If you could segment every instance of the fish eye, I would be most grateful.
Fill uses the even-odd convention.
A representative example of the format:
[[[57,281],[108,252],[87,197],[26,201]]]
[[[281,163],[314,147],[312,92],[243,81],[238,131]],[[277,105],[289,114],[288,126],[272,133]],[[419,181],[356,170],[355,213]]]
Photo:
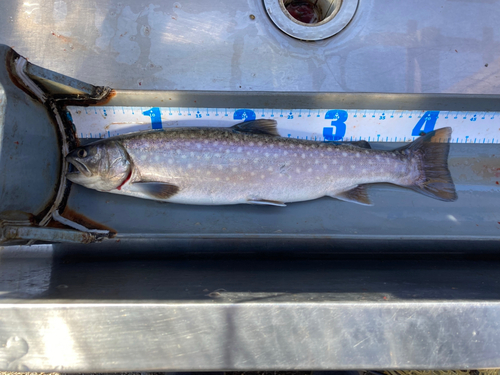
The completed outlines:
[[[77,156],[81,158],[83,158],[87,156],[87,151],[85,149],[81,149],[77,152]]]

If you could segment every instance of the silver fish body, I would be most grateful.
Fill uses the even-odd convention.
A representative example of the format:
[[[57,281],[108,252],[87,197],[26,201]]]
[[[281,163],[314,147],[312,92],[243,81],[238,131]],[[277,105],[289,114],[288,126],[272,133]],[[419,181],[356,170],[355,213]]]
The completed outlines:
[[[438,199],[449,201],[456,199],[456,193],[447,168],[448,145],[444,143],[431,143],[432,138],[448,139],[450,129],[441,129],[397,150],[389,151],[374,150],[349,144],[337,144],[278,137],[274,122],[257,121],[237,125],[231,128],[175,128],[158,131],[139,132],[98,141],[93,144],[74,150],[67,158],[78,170],[67,175],[74,182],[98,190],[144,198],[183,204],[220,205],[248,203],[282,205],[287,202],[304,201],[329,196],[362,204],[371,204],[364,188],[369,184],[384,182],[409,187]],[[426,150],[432,145],[432,152]]]

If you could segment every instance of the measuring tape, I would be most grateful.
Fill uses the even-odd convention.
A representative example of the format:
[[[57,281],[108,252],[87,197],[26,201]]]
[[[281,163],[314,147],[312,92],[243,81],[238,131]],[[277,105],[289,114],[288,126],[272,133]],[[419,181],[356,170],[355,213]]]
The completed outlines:
[[[500,112],[479,112],[384,110],[300,109],[252,109],[230,108],[140,107],[119,107],[115,106],[89,107],[69,106],[68,111],[77,130],[78,136],[82,138],[105,138],[135,131],[185,126],[230,126],[243,121],[249,121],[263,118],[276,120],[280,136],[323,141],[352,141],[365,140],[371,142],[410,142],[420,135],[441,127],[453,127],[453,136],[448,141],[452,143],[500,143]]]

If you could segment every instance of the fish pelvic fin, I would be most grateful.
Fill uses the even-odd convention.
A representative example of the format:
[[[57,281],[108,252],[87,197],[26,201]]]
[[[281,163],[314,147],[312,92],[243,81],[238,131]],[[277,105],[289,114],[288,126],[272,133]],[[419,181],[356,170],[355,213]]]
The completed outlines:
[[[285,207],[286,205],[284,202],[272,200],[260,199],[249,199],[246,201],[250,204],[259,205],[269,205],[274,206]]]
[[[268,119],[258,119],[260,120],[255,120],[243,122],[235,125],[230,128],[235,132],[244,133],[258,134],[278,137],[280,136],[277,130],[277,124],[276,120]]]
[[[373,205],[368,196],[366,186],[364,185],[359,185],[351,189],[338,194],[333,195],[332,197],[343,201],[355,203],[367,206],[371,206]]]
[[[450,146],[448,142],[451,136],[452,130],[449,126],[430,132],[409,144],[394,151],[404,152],[408,154],[410,158],[414,156],[421,160],[419,166],[420,174],[416,179],[413,184],[407,187],[422,194],[442,201],[451,202],[457,200],[457,195],[454,183],[448,168],[448,156]]]

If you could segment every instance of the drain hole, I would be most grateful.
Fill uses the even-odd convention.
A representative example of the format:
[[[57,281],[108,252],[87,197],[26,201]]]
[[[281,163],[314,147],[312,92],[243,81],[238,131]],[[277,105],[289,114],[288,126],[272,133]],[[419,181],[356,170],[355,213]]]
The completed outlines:
[[[338,11],[340,0],[283,0],[283,4],[289,16],[299,22],[307,24],[314,24],[319,23]]]

